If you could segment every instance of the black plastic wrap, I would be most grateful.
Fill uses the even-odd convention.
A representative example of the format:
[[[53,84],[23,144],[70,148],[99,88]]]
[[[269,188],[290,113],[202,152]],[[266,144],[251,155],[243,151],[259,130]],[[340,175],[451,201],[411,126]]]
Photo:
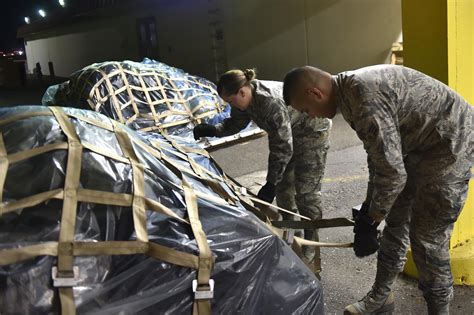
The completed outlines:
[[[230,106],[218,96],[213,83],[203,78],[191,75],[180,69],[169,66],[163,63],[145,58],[141,63],[129,61],[96,63],[86,67],[72,74],[69,80],[64,83],[49,87],[44,96],[42,101],[44,105],[63,106],[95,110],[111,118],[126,124],[132,129],[149,131],[150,128],[159,127],[165,129],[168,134],[179,135],[183,137],[189,137],[197,119],[212,124],[217,124],[230,115]],[[132,101],[135,103],[138,114],[134,108]]]
[[[323,314],[323,291],[320,283],[288,246],[270,231],[265,224],[247,210],[238,202],[234,205],[198,198],[199,217],[215,260],[212,277],[215,281],[215,291],[211,306],[214,314]],[[192,282],[196,277],[196,270],[170,264],[142,255],[125,256],[76,256],[74,265],[80,269],[80,283],[73,288],[78,314],[191,314],[193,301]],[[56,263],[56,257],[42,256],[31,260],[0,267],[0,314],[57,314],[59,302],[57,290],[52,287],[51,269]],[[0,215],[0,250],[58,240],[62,205],[61,200],[51,200],[40,205]],[[30,195],[63,187],[67,160],[67,150],[55,150],[20,162],[10,163],[3,191],[3,202],[7,203]],[[129,207],[79,203],[77,213],[75,239],[85,241],[122,241],[135,240],[132,212]],[[134,144],[139,161],[145,168],[145,195],[169,208],[181,218],[188,218],[180,180],[161,160]],[[0,125],[7,155],[57,142],[65,142],[65,138],[54,116],[36,116]],[[132,172],[129,165],[83,149],[80,183],[82,188],[121,193],[132,193]],[[190,226],[178,220],[156,212],[147,211],[147,229],[149,241],[181,251],[197,254],[198,249]],[[75,118],[70,118],[81,142],[95,145],[123,157],[114,133]],[[130,129],[125,129],[131,138],[138,139],[151,146],[150,140],[159,145],[168,157],[192,171],[188,161],[160,134],[141,135]],[[0,109],[0,122],[15,115],[49,110],[48,108],[31,106]],[[190,173],[184,177],[195,190],[209,196],[220,197]],[[111,125],[109,118],[91,111],[65,108],[66,114],[77,114]],[[222,175],[216,165],[203,155],[190,154],[197,163],[217,175]],[[223,180],[219,183],[230,195],[236,195]],[[183,145],[196,146],[181,139],[174,139]]]

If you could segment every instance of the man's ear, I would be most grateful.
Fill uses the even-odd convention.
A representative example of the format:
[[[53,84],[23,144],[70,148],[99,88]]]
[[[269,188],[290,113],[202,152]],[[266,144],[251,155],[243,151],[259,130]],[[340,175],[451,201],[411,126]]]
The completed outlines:
[[[237,94],[241,96],[241,97],[245,97],[246,94],[243,88],[241,88],[239,89]]]
[[[319,99],[321,99],[323,96],[322,92],[321,91],[321,90],[316,87],[312,87],[308,89],[308,93],[314,96]]]

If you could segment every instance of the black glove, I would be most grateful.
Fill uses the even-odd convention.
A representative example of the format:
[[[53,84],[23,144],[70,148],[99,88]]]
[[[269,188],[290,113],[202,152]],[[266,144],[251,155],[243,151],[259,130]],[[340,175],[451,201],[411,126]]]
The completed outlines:
[[[364,203],[360,211],[353,213],[355,222],[354,230],[354,252],[357,257],[363,257],[371,255],[376,252],[379,248],[378,233],[377,226],[380,224],[375,222],[369,217],[368,212],[369,207],[368,204]]]
[[[208,124],[203,123],[196,126],[193,130],[194,139],[197,140],[202,137],[213,137],[217,135],[217,130],[215,126]]]
[[[269,182],[267,182],[260,190],[257,195],[259,199],[263,200],[269,203],[273,202],[273,201],[275,197],[275,185]]]

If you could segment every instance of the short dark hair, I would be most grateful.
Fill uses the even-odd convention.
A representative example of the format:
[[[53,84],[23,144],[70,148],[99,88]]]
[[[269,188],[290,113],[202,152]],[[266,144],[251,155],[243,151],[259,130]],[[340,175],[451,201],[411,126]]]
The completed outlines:
[[[301,70],[301,68],[293,68],[285,75],[283,87],[283,98],[286,105],[289,106],[291,105],[291,98],[294,93],[295,89],[298,84],[299,79]]]
[[[294,97],[296,90],[299,85],[311,83],[311,84],[318,85],[324,83],[323,78],[326,77],[331,76],[330,73],[324,71],[318,68],[311,66],[307,65],[305,66],[297,67],[290,70],[286,75],[284,79],[283,94],[284,102],[289,106],[291,102],[291,98]]]

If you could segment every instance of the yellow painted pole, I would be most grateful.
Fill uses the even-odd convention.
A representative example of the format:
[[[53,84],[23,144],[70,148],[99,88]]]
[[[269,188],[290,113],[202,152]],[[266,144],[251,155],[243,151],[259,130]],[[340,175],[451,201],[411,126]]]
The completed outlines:
[[[402,0],[402,21],[404,45],[404,65],[419,70],[444,82],[463,96],[470,104],[474,104],[474,0]],[[455,284],[474,285],[474,180],[470,179],[469,191],[466,203],[459,218],[455,225],[450,244],[451,264]],[[416,269],[410,251],[404,272],[411,276],[417,277]]]

